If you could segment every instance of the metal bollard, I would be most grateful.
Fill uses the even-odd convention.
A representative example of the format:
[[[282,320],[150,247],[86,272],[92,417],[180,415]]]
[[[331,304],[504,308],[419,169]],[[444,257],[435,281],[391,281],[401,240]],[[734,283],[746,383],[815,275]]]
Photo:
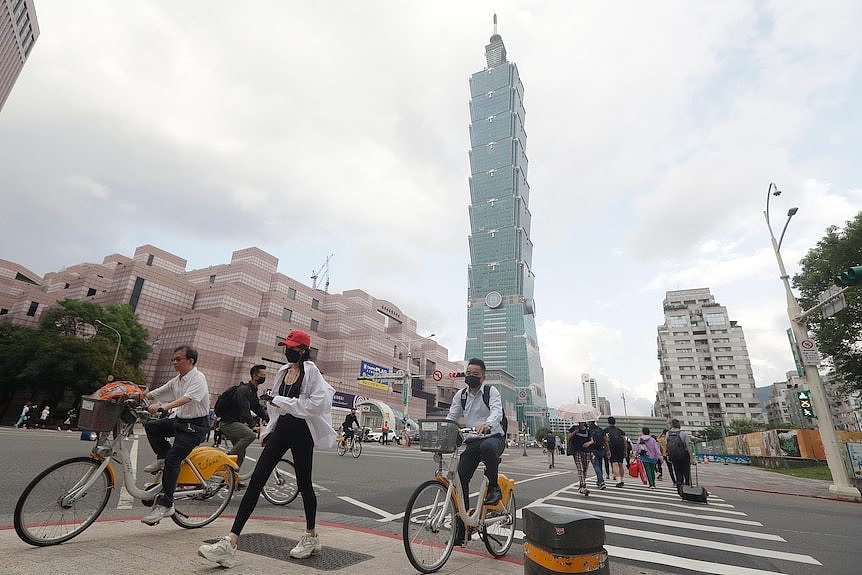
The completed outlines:
[[[524,508],[523,513],[525,535],[524,552],[524,575],[547,575],[563,573],[569,574],[610,575],[607,551],[604,549],[605,537],[604,521],[592,515],[570,509],[542,506]]]

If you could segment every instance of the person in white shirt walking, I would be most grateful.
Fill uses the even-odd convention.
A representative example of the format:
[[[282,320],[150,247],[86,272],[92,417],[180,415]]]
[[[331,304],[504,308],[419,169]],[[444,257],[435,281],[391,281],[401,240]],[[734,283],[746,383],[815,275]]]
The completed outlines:
[[[332,448],[338,436],[332,427],[331,416],[332,401],[335,391],[324,379],[318,368],[310,359],[310,335],[304,331],[294,330],[279,345],[284,346],[287,363],[279,369],[275,379],[277,396],[262,396],[270,405],[268,410],[271,415],[269,422],[261,434],[261,441],[264,446],[237,512],[230,533],[212,544],[201,545],[198,549],[199,556],[225,567],[233,567],[240,534],[256,505],[265,482],[288,449],[292,451],[298,489],[302,497],[307,531],[289,554],[296,559],[304,559],[321,552],[321,544],[315,528],[317,501],[312,482],[313,448]]]
[[[173,350],[172,364],[178,375],[162,386],[147,393],[148,398],[157,400],[149,405],[148,410],[152,415],[162,411],[176,410],[172,417],[148,420],[144,426],[150,444],[157,457],[157,461],[143,468],[146,472],[155,474],[162,469],[162,491],[148,514],[140,520],[147,525],[157,525],[162,518],[174,515],[173,499],[181,463],[206,437],[209,427],[209,392],[206,377],[196,367],[198,352],[189,346],[183,345]],[[166,437],[174,437],[173,445],[167,441]]]

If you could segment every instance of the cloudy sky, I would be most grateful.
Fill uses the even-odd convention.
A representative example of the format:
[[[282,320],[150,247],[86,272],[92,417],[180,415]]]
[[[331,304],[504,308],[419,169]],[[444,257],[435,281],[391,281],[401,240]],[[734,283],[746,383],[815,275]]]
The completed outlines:
[[[784,331],[788,326],[781,286],[762,213],[770,180],[785,192],[770,205],[779,230],[788,207],[798,206],[782,249],[790,274],[829,225],[842,225],[862,208],[862,106],[861,42],[862,3],[758,2],[369,1],[353,2],[90,1],[36,0],[41,36],[0,115],[0,255],[40,274],[149,243],[187,258],[191,269],[227,262],[232,251],[254,245],[280,257],[279,271],[304,282],[331,252],[330,292],[358,288],[394,302],[461,359],[466,331],[469,75],[483,68],[492,15],[524,82],[539,340],[551,406],[578,400],[580,372],[592,373],[618,413],[626,392],[629,413],[648,413],[659,377],[655,327],[663,322],[662,303],[666,290],[708,287],[744,329],[758,387],[782,379],[793,364]]]

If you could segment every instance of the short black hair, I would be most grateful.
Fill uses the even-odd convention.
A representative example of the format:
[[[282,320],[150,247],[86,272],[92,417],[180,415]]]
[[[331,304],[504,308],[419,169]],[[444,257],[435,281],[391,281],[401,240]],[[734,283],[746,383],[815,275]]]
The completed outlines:
[[[476,358],[471,358],[468,362],[467,366],[471,365],[475,365],[480,367],[483,373],[486,371],[486,366],[483,360]]]
[[[613,416],[609,416],[608,419],[608,424],[611,425],[615,425],[616,421],[615,417]]]
[[[263,364],[259,364],[252,366],[250,369],[250,376],[253,377],[255,376],[257,372],[261,370],[265,370],[267,366]]]
[[[645,435],[650,435],[650,429],[647,427],[643,427],[642,430],[642,434]]]
[[[198,353],[195,349],[188,345],[182,345],[177,347],[173,350],[173,354],[179,351],[183,351],[187,359],[188,359],[194,364],[196,364],[198,359]]]
[[[672,419],[671,422],[671,428],[680,428],[680,423],[678,419]]]

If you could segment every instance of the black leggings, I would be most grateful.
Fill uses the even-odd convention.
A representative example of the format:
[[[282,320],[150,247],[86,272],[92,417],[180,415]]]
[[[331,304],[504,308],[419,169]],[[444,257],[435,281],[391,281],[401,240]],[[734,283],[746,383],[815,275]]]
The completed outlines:
[[[257,462],[245,493],[240,504],[231,530],[234,534],[239,535],[254,509],[267,479],[289,448],[292,452],[298,488],[302,497],[307,531],[315,528],[317,501],[312,484],[313,440],[305,420],[287,414],[279,417],[274,430],[267,437],[265,446]]]

